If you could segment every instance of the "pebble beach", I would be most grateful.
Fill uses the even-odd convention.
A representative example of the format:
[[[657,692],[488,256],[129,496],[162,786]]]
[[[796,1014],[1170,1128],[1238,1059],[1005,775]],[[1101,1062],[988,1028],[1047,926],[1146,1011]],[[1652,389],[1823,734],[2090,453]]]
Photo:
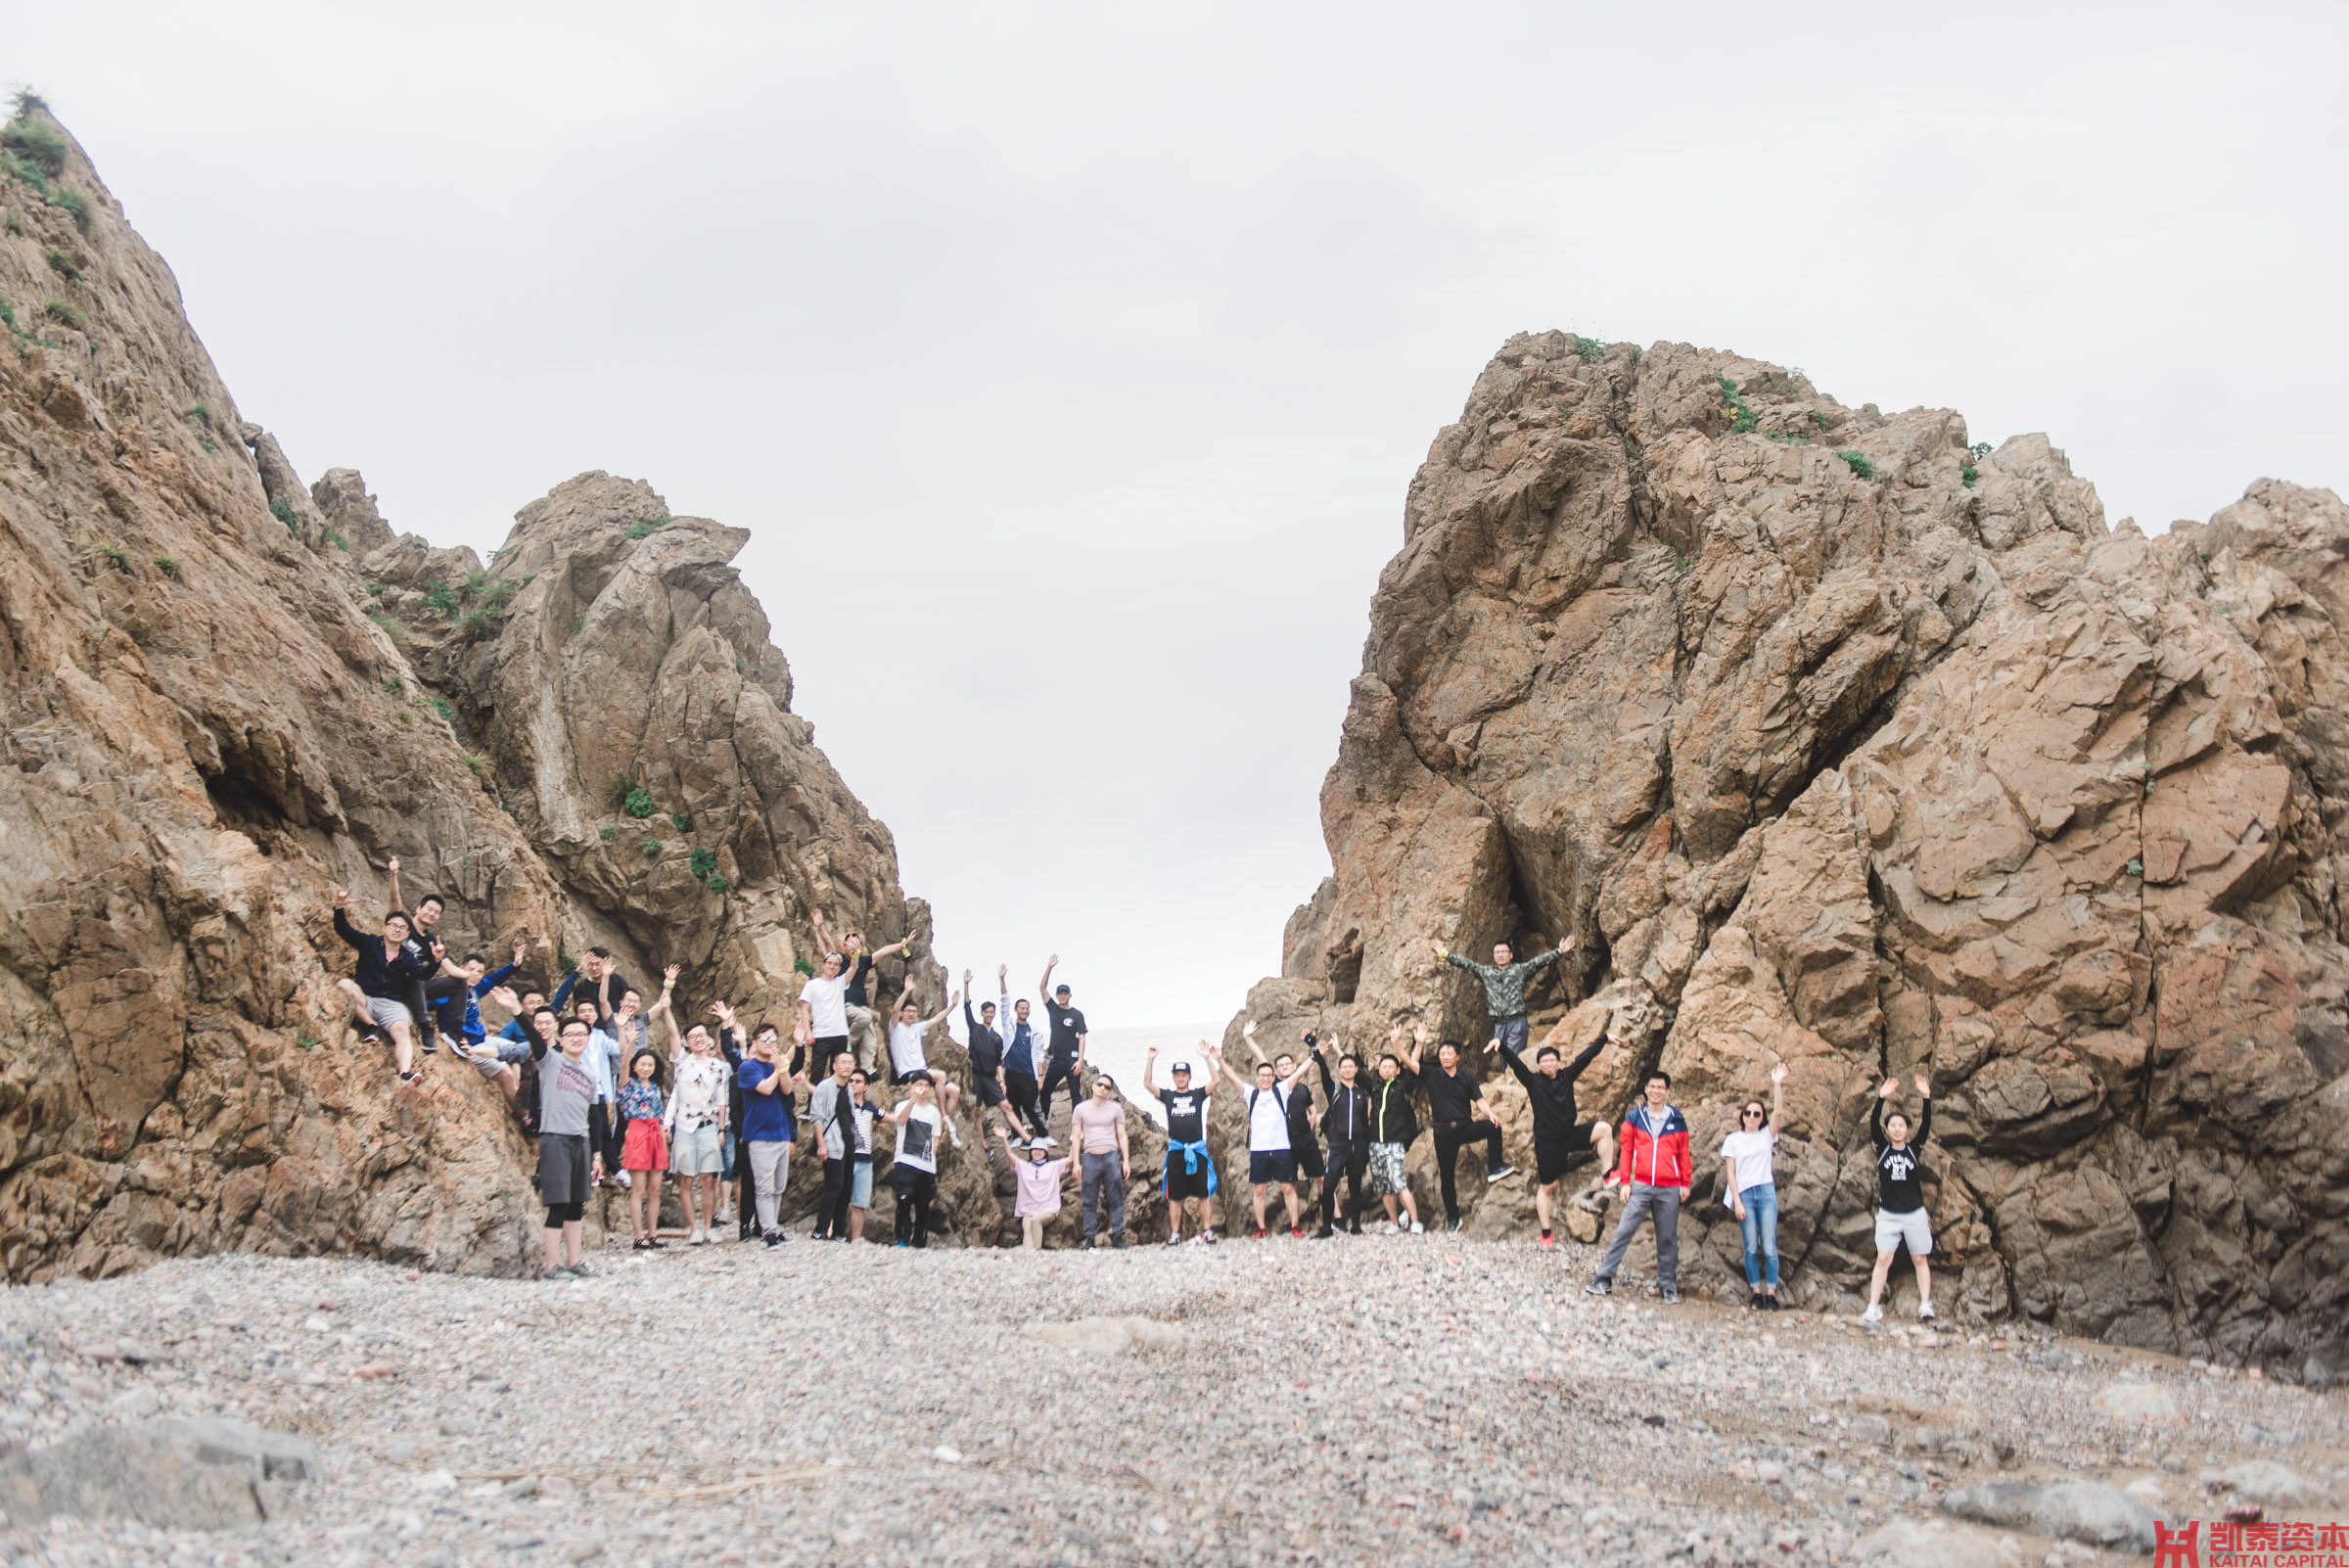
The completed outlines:
[[[2282,1472],[2310,1491],[2265,1517],[2331,1518],[2349,1471],[2344,1397],[2133,1352],[2008,1331],[1894,1327],[1640,1295],[1584,1296],[1596,1249],[1372,1235],[1082,1253],[744,1244],[592,1255],[592,1278],[564,1282],[450,1277],[345,1260],[188,1259],[103,1282],[72,1280],[0,1295],[8,1446],[44,1445],[84,1423],[215,1413],[311,1437],[327,1456],[297,1516],[246,1531],[169,1532],[119,1522],[9,1519],[0,1536],[6,1561],[56,1564],[839,1564],[1711,1563],[1900,1561],[1993,1564],[2141,1560],[2101,1546],[1952,1520],[1946,1496],[1988,1479],[2089,1479],[2150,1500],[2164,1517],[2212,1516]]]

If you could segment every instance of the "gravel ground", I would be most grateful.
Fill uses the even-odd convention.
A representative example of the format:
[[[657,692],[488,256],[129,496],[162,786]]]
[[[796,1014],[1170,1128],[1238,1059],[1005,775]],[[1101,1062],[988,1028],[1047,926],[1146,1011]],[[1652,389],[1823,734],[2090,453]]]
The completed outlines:
[[[314,1436],[329,1453],[306,1517],[249,1534],[190,1535],[64,1520],[0,1528],[0,1558],[58,1563],[1608,1563],[1856,1561],[1869,1533],[1936,1517],[1935,1494],[1989,1477],[2086,1476],[2158,1491],[2167,1517],[2216,1517],[2201,1472],[2241,1459],[2279,1460],[2343,1497],[2349,1400],[2096,1345],[2026,1336],[1864,1329],[1847,1321],[1583,1293],[1595,1249],[1376,1236],[1082,1254],[745,1245],[595,1256],[592,1280],[559,1283],[429,1276],[355,1261],[188,1260],[114,1280],[15,1289],[0,1298],[0,1350],[16,1394],[0,1416],[10,1440],[40,1445],[75,1422],[177,1411],[225,1413]],[[1031,1338],[1032,1327],[1114,1314],[1146,1318],[1137,1349],[1086,1330],[1073,1349]],[[2023,1537],[2017,1561],[2085,1562],[2096,1552]]]

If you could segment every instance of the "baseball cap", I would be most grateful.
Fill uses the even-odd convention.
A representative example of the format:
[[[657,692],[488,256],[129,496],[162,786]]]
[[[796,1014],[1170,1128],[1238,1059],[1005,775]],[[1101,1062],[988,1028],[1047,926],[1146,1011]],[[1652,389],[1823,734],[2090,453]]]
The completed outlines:
[[[1186,1059],[1177,1059],[1172,1064],[1171,1072],[1189,1073],[1193,1071],[1191,1063]]]

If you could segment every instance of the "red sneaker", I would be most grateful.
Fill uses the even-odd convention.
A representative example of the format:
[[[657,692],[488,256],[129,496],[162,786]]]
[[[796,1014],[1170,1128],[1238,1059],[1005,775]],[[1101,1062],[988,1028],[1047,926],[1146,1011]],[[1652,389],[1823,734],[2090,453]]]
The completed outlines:
[[[1302,1239],[1308,1234],[1302,1226],[1291,1226],[1289,1232],[1292,1238]]]
[[[1250,1239],[1265,1239],[1267,1233],[1266,1228],[1262,1226],[1256,1226],[1250,1232]]]
[[[1539,1234],[1537,1244],[1540,1249],[1546,1250],[1552,1250],[1556,1246],[1554,1235],[1547,1233]]]

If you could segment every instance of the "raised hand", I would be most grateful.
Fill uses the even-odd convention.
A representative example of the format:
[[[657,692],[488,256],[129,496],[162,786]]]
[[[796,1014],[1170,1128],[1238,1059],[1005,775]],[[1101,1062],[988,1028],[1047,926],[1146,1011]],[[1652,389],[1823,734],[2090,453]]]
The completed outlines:
[[[722,1025],[730,1029],[733,1025],[736,1018],[730,1003],[723,1000],[718,1000],[712,1003],[710,1009],[711,1013],[717,1018]]]
[[[1252,1019],[1243,1024],[1242,1034],[1244,1038],[1252,1041],[1257,1030],[1256,1022]]]
[[[973,974],[967,967],[962,973],[962,987],[965,992],[969,992]]]
[[[997,972],[999,990],[1007,978],[1007,964],[999,962]]]
[[[1878,1091],[1880,1099],[1888,1099],[1898,1092],[1899,1084],[1897,1079],[1888,1078]]]
[[[1152,1046],[1147,1049],[1146,1057],[1153,1060],[1160,1054],[1159,1047]]]
[[[1400,1021],[1393,1025],[1390,1035],[1390,1045],[1399,1046],[1402,1040],[1404,1033],[1404,1027]]]
[[[1782,1084],[1788,1076],[1789,1069],[1782,1063],[1778,1063],[1772,1068],[1769,1075],[1771,1082],[1774,1084]]]
[[[1572,934],[1568,934],[1559,942],[1557,949],[1561,956],[1571,952],[1576,944],[1576,937]]]
[[[1048,956],[1047,963],[1047,969],[1056,967],[1059,961],[1059,955],[1055,952]]]
[[[1436,952],[1440,958],[1447,956],[1449,951],[1447,945],[1438,939],[1431,937],[1426,939],[1430,948]]]
[[[388,857],[387,866],[387,872],[395,876],[400,868],[399,858],[394,854]]]
[[[1423,1023],[1413,1025],[1413,1040],[1415,1045],[1424,1049],[1430,1037],[1430,1033],[1427,1027]]]
[[[336,909],[345,909],[348,906],[349,895],[347,889],[338,888],[333,893],[333,901]]]
[[[500,986],[492,989],[487,994],[489,998],[500,1006],[513,1013],[519,1013],[521,1009],[520,997],[508,987]]]
[[[673,988],[675,981],[681,970],[681,965],[671,963],[664,967],[664,991]]]
[[[1918,1074],[1913,1077],[1913,1084],[1920,1096],[1930,1096],[1929,1079],[1923,1074]]]
[[[811,907],[810,913],[811,925],[816,931],[820,932],[825,924],[824,917],[820,908]]]
[[[518,967],[523,960],[527,951],[526,945],[518,941],[513,948],[512,963]]]
[[[1501,1043],[1499,1036],[1496,1034],[1486,1047],[1486,1054],[1494,1054],[1499,1050]]]

